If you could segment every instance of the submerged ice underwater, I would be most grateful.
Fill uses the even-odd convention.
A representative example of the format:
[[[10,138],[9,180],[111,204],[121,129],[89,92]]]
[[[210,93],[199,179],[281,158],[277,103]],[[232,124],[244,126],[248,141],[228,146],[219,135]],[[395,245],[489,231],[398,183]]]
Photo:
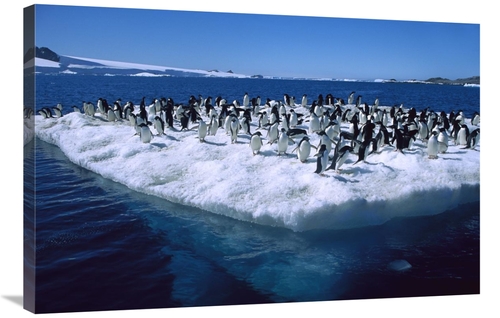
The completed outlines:
[[[43,92],[57,92],[62,98],[37,98],[37,105],[54,105],[61,102],[64,114],[58,118],[44,118],[37,113],[35,126],[37,161],[55,156],[65,176],[74,178],[80,193],[88,182],[91,189],[103,187],[106,195],[85,197],[68,190],[82,201],[71,203],[71,214],[64,196],[47,191],[47,201],[37,200],[37,223],[50,225],[51,231],[36,237],[43,242],[40,255],[52,244],[67,244],[73,249],[82,238],[75,229],[86,231],[99,225],[94,235],[100,238],[123,222],[140,223],[143,231],[156,233],[147,248],[162,256],[154,274],[167,280],[156,285],[148,274],[129,264],[122,276],[136,275],[135,283],[146,280],[151,290],[169,290],[169,297],[152,297],[127,304],[125,291],[118,292],[114,306],[101,303],[88,294],[88,306],[107,307],[135,306],[160,307],[427,295],[477,293],[479,286],[479,142],[472,150],[456,144],[450,135],[447,152],[439,153],[437,159],[429,159],[425,142],[416,136],[407,148],[397,151],[394,146],[386,145],[359,162],[357,153],[350,154],[339,171],[328,170],[318,174],[314,147],[305,162],[301,162],[294,151],[300,139],[289,138],[285,153],[279,153],[278,142],[269,143],[268,131],[261,129],[263,144],[258,155],[253,155],[249,135],[240,130],[234,144],[222,126],[201,143],[197,129],[200,121],[189,123],[191,130],[182,130],[178,121],[161,136],[151,124],[152,140],[144,144],[128,120],[109,121],[106,114],[86,115],[69,108],[79,100],[117,99],[133,101],[138,112],[142,96],[171,97],[177,102],[187,104],[189,95],[224,96],[230,105],[236,99],[241,107],[245,91],[262,95],[261,111],[272,111],[264,105],[266,96],[284,105],[282,91],[298,96],[307,91],[308,105],[284,106],[304,116],[297,128],[306,129],[312,147],[327,142],[323,135],[309,130],[311,104],[317,96],[331,92],[347,101],[352,90],[370,105],[378,96],[381,105],[404,104],[405,113],[413,107],[420,113],[425,108],[448,114],[462,109],[466,124],[473,130],[480,126],[471,122],[474,112],[479,112],[479,88],[431,87],[424,85],[368,83],[333,83],[271,80],[264,85],[255,80],[221,79],[106,79],[107,91],[101,91],[97,78],[91,89],[84,89],[77,78],[63,81],[56,77],[45,77],[36,83],[44,87]],[[86,243],[88,261],[98,267],[101,248]],[[102,228],[102,204],[121,210],[108,216],[109,229]],[[58,218],[69,218],[74,230],[62,229],[53,222]],[[348,132],[351,124],[339,117],[339,129]],[[74,300],[60,308],[84,307],[84,303]],[[259,117],[252,114],[251,133],[257,131]],[[56,177],[47,173],[36,180],[42,184]],[[113,251],[128,259],[126,249],[120,247]],[[198,114],[208,124],[208,115],[202,107]],[[43,216],[45,202],[48,210],[61,215]],[[204,276],[207,272],[224,276],[222,280]],[[74,97],[77,86],[89,95]],[[134,263],[154,256],[135,255]],[[334,156],[338,134],[333,140],[330,156]],[[413,100],[425,98],[429,101],[412,106]],[[112,284],[118,290],[123,283],[117,278]],[[54,294],[62,292],[52,284],[48,288]],[[452,100],[461,94],[466,94],[457,103]],[[110,245],[119,244],[105,235]],[[465,100],[474,101],[474,105],[463,105]],[[120,244],[131,244],[124,236]],[[55,254],[47,258],[69,257]],[[75,216],[89,218],[85,223]],[[61,240],[68,235],[73,239]]]

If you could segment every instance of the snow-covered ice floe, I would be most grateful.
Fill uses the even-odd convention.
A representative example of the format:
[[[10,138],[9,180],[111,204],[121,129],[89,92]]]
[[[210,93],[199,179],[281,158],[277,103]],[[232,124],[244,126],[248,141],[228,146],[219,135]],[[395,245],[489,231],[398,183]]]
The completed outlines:
[[[382,224],[392,218],[437,214],[463,203],[479,201],[480,161],[480,146],[478,137],[472,146],[455,144],[451,129],[446,132],[449,136],[445,152],[437,154],[437,159],[430,159],[427,150],[427,140],[421,140],[418,134],[405,149],[397,151],[396,142],[379,147],[369,154],[374,144],[368,145],[367,157],[359,162],[356,146],[339,169],[317,173],[316,148],[324,137],[311,130],[310,105],[303,107],[296,104],[293,108],[303,121],[295,129],[305,129],[313,147],[305,163],[299,160],[295,149],[302,137],[289,138],[285,153],[278,154],[278,142],[269,143],[268,129],[259,128],[259,119],[255,111],[251,114],[250,133],[260,130],[262,134],[263,145],[256,155],[250,147],[250,136],[240,129],[233,144],[223,121],[214,135],[209,132],[201,143],[198,133],[200,121],[188,123],[189,129],[182,129],[179,121],[175,118],[173,127],[166,128],[160,136],[154,123],[155,111],[153,107],[146,107],[151,124],[148,128],[154,136],[150,142],[143,142],[130,120],[124,118],[110,121],[107,115],[96,112],[93,117],[80,112],[69,112],[61,117],[46,118],[37,112],[35,118],[35,133],[38,138],[59,147],[72,162],[134,190],[237,219],[266,225],[283,227],[298,231],[314,229],[342,229]],[[338,116],[338,126],[347,138],[342,138],[341,144],[357,145],[349,140],[350,122]],[[328,166],[331,162],[341,134],[333,133]],[[198,111],[200,117],[210,128],[210,119],[202,106]],[[470,133],[479,127],[479,123],[472,124],[470,119],[464,119]],[[272,107],[260,105],[260,111],[270,115]],[[351,109],[353,114],[356,110],[355,105],[342,105],[341,110]],[[326,105],[323,110],[329,109],[331,114],[336,107]],[[389,118],[388,132],[395,131]],[[375,124],[374,137],[381,127]],[[132,114],[140,114],[137,104]],[[243,112],[239,112],[239,122],[243,121]],[[216,106],[217,115],[221,113],[221,108]],[[377,107],[388,111],[390,107]],[[288,115],[291,107],[285,106]],[[284,123],[280,121],[279,130]],[[377,118],[372,114],[368,118]]]

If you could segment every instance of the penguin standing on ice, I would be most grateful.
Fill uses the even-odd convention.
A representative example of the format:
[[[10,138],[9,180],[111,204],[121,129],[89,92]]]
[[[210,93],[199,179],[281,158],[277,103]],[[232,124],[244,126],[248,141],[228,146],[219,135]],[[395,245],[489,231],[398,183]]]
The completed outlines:
[[[313,112],[310,115],[309,129],[309,133],[312,133],[321,131],[321,124],[318,116]]]
[[[290,97],[290,95],[285,93],[284,96],[284,104],[287,106],[291,106]]]
[[[282,153],[286,155],[288,153],[286,153],[288,146],[289,138],[287,134],[287,131],[283,128],[281,128],[281,131],[278,138],[277,145],[277,149],[278,155],[279,157]]]
[[[355,91],[353,91],[349,94],[348,99],[348,104],[353,104],[354,102],[354,97]]]
[[[231,113],[229,113],[224,119],[224,128],[226,135],[230,136],[231,132],[230,131],[231,122],[233,118],[237,118],[235,114]]]
[[[259,153],[261,148],[263,144],[261,136],[262,136],[261,132],[259,131],[258,131],[253,134],[250,140],[250,144],[249,144],[252,150],[253,155],[255,155]]]
[[[331,164],[326,170],[333,170],[339,173],[340,169],[340,168],[347,159],[349,155],[353,150],[353,148],[349,145],[345,145],[341,147],[341,142],[339,141],[334,149],[334,155],[332,159],[332,163]]]
[[[478,111],[474,112],[473,117],[471,119],[471,124],[475,126],[479,125],[480,121],[480,116],[478,112],[476,112]]]
[[[448,149],[448,142],[449,140],[448,135],[445,128],[443,127],[439,129],[440,131],[437,137],[438,145],[438,152],[441,153],[445,153]]]
[[[180,119],[181,127],[181,131],[185,130],[189,130],[189,122],[190,116],[183,112],[182,111]]]
[[[62,107],[56,107],[58,106],[54,107],[53,106],[53,110],[55,115],[54,117],[58,118],[62,117]],[[59,103],[58,105],[60,105]]]
[[[302,107],[306,107],[307,105],[307,94],[303,94],[301,101],[301,105]]]
[[[455,140],[455,144],[458,145],[466,145],[469,134],[470,134],[468,126],[466,124],[462,124],[460,129],[458,130],[457,135]]]
[[[85,102],[83,103],[84,113],[87,115],[91,117],[93,117],[95,116],[95,112],[96,110],[94,104],[91,102]]]
[[[418,123],[419,134],[419,139],[423,141],[426,141],[429,137],[429,130],[427,124],[427,123],[424,119],[420,119]]]
[[[288,121],[289,128],[295,128],[298,124],[298,116],[296,112],[292,109],[290,109],[289,118],[289,123]]]
[[[123,118],[127,120],[129,120],[129,116],[134,112],[134,104],[130,101],[126,103],[122,110],[123,112]]]
[[[130,125],[136,128],[138,123],[137,124],[137,119],[135,114],[131,113],[129,116],[129,121]],[[137,128],[136,131],[137,132],[138,132]]]
[[[250,101],[249,96],[247,92],[245,92],[243,99],[242,106],[245,108],[249,107]]]
[[[235,116],[233,117],[232,118],[230,124],[230,129],[231,143],[237,143],[237,138],[239,130],[239,127],[240,125],[237,118]]]
[[[44,107],[37,112],[42,116],[44,117],[42,118],[47,118],[52,117],[52,115],[49,109],[48,113],[47,111]]]
[[[297,152],[297,158],[298,158],[300,162],[305,163],[307,160],[310,154],[311,148],[312,147],[310,143],[309,138],[308,136],[304,136],[301,140],[298,145],[292,152],[296,150]]]
[[[115,114],[116,119],[122,119],[123,117],[123,111],[121,105],[117,100],[114,104],[114,106],[113,110]]]
[[[250,125],[249,121],[247,117],[243,117],[240,121],[240,124],[241,130],[245,133],[249,135],[251,135],[250,129]]]
[[[164,122],[160,116],[155,116],[154,121],[154,126],[156,130],[158,135],[160,136],[164,134]]]
[[[428,158],[431,159],[436,159],[438,158],[437,153],[438,155],[438,142],[437,137],[438,133],[436,131],[432,131],[431,135],[427,143],[427,148]]]
[[[262,128],[268,125],[268,115],[266,111],[263,111],[258,113],[258,129]]]
[[[213,116],[212,114],[210,121],[208,125],[209,125],[209,129],[208,134],[215,136],[217,132],[219,125],[218,119],[216,114],[214,114]]]
[[[479,142],[480,136],[480,128],[477,128],[471,132],[468,137],[466,147],[462,148],[465,149],[475,149],[475,148]]]
[[[115,113],[113,109],[109,108],[107,113],[107,117],[108,121],[112,122],[117,121],[117,118]]]
[[[276,121],[269,127],[267,136],[268,142],[268,144],[272,144],[276,141],[278,140],[279,134],[278,127],[279,123]]]
[[[328,155],[326,147],[326,145],[322,144],[315,155],[313,155],[317,157],[317,161],[316,170],[313,172],[323,176],[324,176],[324,172],[326,171],[328,162]]]
[[[371,140],[366,140],[362,142],[357,141],[360,143],[358,153],[358,160],[352,164],[354,165],[362,161],[365,162],[366,158],[373,152],[371,151],[370,150],[370,144],[372,144],[376,145],[376,139],[374,138]]]
[[[326,147],[326,151],[328,155],[332,149],[332,146],[333,142],[325,132],[326,131],[321,131],[317,134],[320,136],[320,140],[319,143],[317,147],[318,149],[321,145],[325,145]]]
[[[198,133],[198,137],[200,142],[204,142],[207,134],[208,128],[206,123],[203,119],[199,118]]]
[[[386,127],[380,122],[376,123],[380,126],[378,131],[375,137],[377,141],[377,148],[379,149],[384,146],[386,145],[390,145],[390,135]]]
[[[143,122],[147,122],[148,120],[148,114],[145,106],[145,102],[144,101],[145,97],[143,97],[140,104],[139,109],[139,116],[138,116]]]
[[[335,140],[340,134],[340,126],[337,121],[331,121],[325,129],[325,132],[331,140]]]
[[[140,136],[140,140],[144,143],[150,143],[153,137],[152,133],[149,127],[146,123],[142,123],[138,125],[140,129],[139,136]]]
[[[174,119],[173,117],[174,115],[174,102],[172,98],[168,98],[165,105],[164,109],[165,115],[165,121],[166,127],[172,128]]]

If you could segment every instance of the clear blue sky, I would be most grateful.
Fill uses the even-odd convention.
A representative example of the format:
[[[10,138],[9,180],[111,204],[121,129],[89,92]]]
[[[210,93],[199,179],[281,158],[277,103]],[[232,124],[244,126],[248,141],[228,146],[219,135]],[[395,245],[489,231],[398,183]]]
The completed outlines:
[[[37,5],[36,16],[36,45],[48,47],[58,54],[117,61],[206,70],[215,69],[250,75],[259,74],[263,75],[363,79],[425,79],[438,76],[453,79],[480,75],[480,24],[357,19],[229,13],[67,6]]]

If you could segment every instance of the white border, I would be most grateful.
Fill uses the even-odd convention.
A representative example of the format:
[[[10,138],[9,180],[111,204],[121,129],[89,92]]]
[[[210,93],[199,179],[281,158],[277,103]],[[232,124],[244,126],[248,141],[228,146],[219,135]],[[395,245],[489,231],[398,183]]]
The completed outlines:
[[[245,2],[213,0],[209,1],[195,1],[189,0],[164,2],[143,0],[139,2],[102,0],[98,1],[40,1],[36,4],[95,6],[223,12],[233,12],[380,19],[474,23],[481,23],[481,114],[482,120],[481,187],[481,294],[469,296],[450,296],[372,300],[360,300],[264,305],[184,308],[61,314],[44,314],[44,317],[58,316],[99,317],[135,317],[139,314],[151,317],[184,317],[188,316],[247,317],[278,315],[300,317],[315,315],[356,317],[363,315],[387,317],[416,317],[429,316],[458,317],[483,316],[487,312],[499,312],[497,306],[493,309],[494,301],[498,301],[497,285],[499,284],[495,253],[499,239],[498,206],[491,199],[495,185],[490,184],[498,174],[489,164],[497,154],[489,151],[498,147],[498,135],[492,135],[490,127],[499,127],[493,117],[499,107],[493,94],[499,73],[496,50],[499,26],[496,7],[493,1],[467,1],[422,0],[410,2],[400,1],[337,1],[311,0],[298,2],[290,1],[254,0]],[[8,66],[2,72],[2,144],[3,151],[2,158],[2,204],[0,223],[1,261],[0,292],[0,312],[3,317],[25,317],[33,315],[8,298],[23,295],[22,188],[22,140],[21,111],[23,80],[22,76],[23,32],[23,8],[34,3],[26,1],[5,1],[2,6],[0,23],[2,27],[2,59]],[[14,109],[13,114],[9,114],[9,109]]]

